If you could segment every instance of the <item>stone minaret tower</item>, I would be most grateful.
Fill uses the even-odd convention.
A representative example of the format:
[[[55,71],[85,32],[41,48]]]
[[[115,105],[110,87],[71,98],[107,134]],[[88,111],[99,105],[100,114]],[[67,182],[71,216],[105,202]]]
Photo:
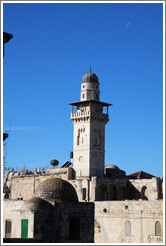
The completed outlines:
[[[101,177],[104,175],[105,149],[105,125],[109,120],[108,112],[108,108],[111,104],[100,102],[100,94],[98,77],[90,70],[88,73],[84,75],[82,79],[81,90],[81,97],[79,102],[71,103],[72,107],[71,119],[74,125],[74,135],[73,158],[73,167],[76,172],[76,177],[90,177],[94,176]],[[107,107],[107,113],[103,113],[103,107]],[[73,106],[76,106],[76,112],[73,111]]]

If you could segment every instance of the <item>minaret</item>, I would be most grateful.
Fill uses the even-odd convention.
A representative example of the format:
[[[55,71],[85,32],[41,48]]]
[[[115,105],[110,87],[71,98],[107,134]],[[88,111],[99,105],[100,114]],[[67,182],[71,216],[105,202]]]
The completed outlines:
[[[78,178],[85,177],[89,178],[93,176],[102,177],[104,174],[105,150],[105,126],[109,119],[108,112],[108,108],[111,104],[100,102],[100,94],[98,77],[90,70],[88,73],[84,75],[82,79],[81,90],[81,97],[79,102],[71,103],[72,107],[71,119],[74,125],[73,153],[73,167],[76,172],[76,177]],[[107,114],[103,113],[103,107],[107,107]],[[73,106],[76,106],[76,112],[73,111]]]

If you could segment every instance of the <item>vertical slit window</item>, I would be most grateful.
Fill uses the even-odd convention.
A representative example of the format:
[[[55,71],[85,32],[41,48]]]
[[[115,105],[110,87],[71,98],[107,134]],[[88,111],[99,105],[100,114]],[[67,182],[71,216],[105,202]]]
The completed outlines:
[[[86,188],[83,188],[82,191],[82,200],[86,200]]]

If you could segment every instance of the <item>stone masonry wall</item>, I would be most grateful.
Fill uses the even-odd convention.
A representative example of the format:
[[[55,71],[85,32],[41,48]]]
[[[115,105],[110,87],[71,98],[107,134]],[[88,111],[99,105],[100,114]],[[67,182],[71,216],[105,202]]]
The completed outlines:
[[[95,243],[161,243],[163,239],[163,205],[162,200],[158,201],[115,201],[95,202]],[[155,225],[157,221],[160,225],[160,230],[159,235],[155,235]],[[125,225],[127,225],[130,224],[131,228],[125,228]]]
[[[151,179],[140,179],[130,180],[131,184],[141,193],[142,188],[145,187],[146,187],[145,193],[145,197],[146,196],[148,200],[152,200],[157,199],[159,198],[158,193],[159,195],[159,190],[158,179],[160,178],[155,177]]]
[[[36,188],[39,184],[46,180],[53,178],[59,178],[62,176],[52,173],[48,173],[50,174],[38,175],[31,175],[19,177],[16,177],[12,178],[11,183],[11,199],[20,199],[27,200],[34,196]],[[68,180],[68,174],[65,175],[67,175],[65,180],[69,181]]]
[[[71,242],[78,243],[93,243],[94,241],[94,203],[90,203],[82,202],[80,203],[68,203],[64,204],[62,203],[55,206],[55,214],[54,221],[56,221],[55,228],[56,235],[55,233],[53,234],[57,237],[58,235],[58,238],[56,238],[56,241],[62,243],[73,243]],[[70,220],[74,218],[79,220],[78,221],[78,226],[80,229],[79,238],[75,240],[73,240],[70,236],[71,227]],[[58,229],[59,231],[59,236],[58,233]]]
[[[26,208],[25,201],[17,200],[12,200],[14,201],[8,200],[4,200],[3,203],[3,236],[5,239],[5,222],[6,220],[10,220],[12,223],[11,238],[20,238],[21,236],[21,220],[24,219],[28,219],[29,228],[28,233],[28,238],[33,238],[34,233],[33,232],[34,215],[33,211],[30,211],[26,210]]]
[[[42,211],[42,207],[40,210],[30,209],[29,204],[22,200],[4,200],[3,217],[3,238],[5,238],[5,224],[6,220],[10,220],[12,224],[11,234],[10,238],[21,238],[21,219],[28,219],[28,238],[31,238],[47,240],[47,242],[56,242],[63,243],[67,242],[82,243],[93,243],[94,239],[94,203],[84,203],[86,202],[78,203],[60,203],[55,206],[53,210],[47,211]],[[75,218],[78,222],[79,232],[78,238],[71,238],[71,231],[78,228],[71,228],[71,220]],[[50,217],[52,212],[55,214]]]

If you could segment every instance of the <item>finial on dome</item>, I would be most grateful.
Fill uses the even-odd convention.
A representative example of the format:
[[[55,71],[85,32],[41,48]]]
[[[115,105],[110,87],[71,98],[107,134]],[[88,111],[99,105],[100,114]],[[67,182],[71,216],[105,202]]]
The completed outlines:
[[[91,67],[90,68],[90,72],[92,72]]]

